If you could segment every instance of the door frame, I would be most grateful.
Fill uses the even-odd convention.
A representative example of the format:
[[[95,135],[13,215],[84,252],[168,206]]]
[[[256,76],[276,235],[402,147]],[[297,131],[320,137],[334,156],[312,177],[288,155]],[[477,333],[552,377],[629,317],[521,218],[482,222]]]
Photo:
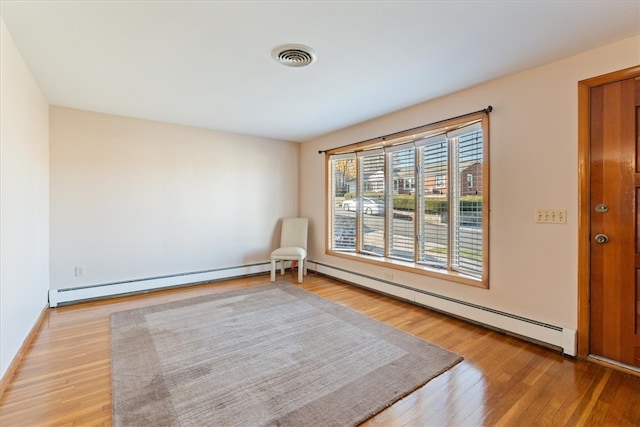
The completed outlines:
[[[590,246],[590,224],[591,220],[590,183],[590,90],[594,87],[630,78],[640,77],[640,65],[584,80],[578,82],[578,183],[579,187],[578,196],[578,341],[577,357],[586,358],[590,355]]]

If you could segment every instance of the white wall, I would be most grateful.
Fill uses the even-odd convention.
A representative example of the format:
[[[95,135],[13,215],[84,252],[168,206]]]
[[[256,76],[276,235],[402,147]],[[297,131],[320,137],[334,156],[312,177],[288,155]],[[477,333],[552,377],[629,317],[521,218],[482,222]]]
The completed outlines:
[[[298,203],[299,144],[58,107],[50,107],[51,167],[51,289],[58,289],[192,272],[267,261],[278,239],[276,229],[279,218],[297,215]],[[75,277],[75,266],[85,266],[85,277]]]
[[[312,226],[310,258],[329,265],[380,278],[386,277],[384,268],[325,255],[324,243],[325,221],[325,172],[324,155],[319,155],[318,150],[331,148],[395,132],[493,106],[494,110],[490,117],[490,200],[491,204],[490,241],[490,290],[481,289],[405,272],[393,271],[393,282],[567,328],[577,329],[577,207],[578,202],[577,139],[577,81],[640,64],[640,37],[635,37],[541,67],[510,76],[373,120],[323,137],[301,146],[301,214],[310,217]],[[567,225],[534,224],[535,208],[554,208],[567,209]]]
[[[49,199],[48,104],[22,57],[4,23],[0,21],[0,229],[0,377],[4,375],[38,317],[47,304],[49,244]]]

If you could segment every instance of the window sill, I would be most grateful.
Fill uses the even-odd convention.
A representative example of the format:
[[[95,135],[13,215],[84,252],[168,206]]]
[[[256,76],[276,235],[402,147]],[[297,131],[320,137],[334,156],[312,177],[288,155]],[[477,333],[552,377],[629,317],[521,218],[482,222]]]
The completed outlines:
[[[357,253],[342,252],[327,250],[325,254],[342,258],[388,268],[422,275],[471,286],[487,289],[489,288],[488,281],[474,278],[454,271],[436,269],[426,266],[410,262],[389,258],[380,257]]]

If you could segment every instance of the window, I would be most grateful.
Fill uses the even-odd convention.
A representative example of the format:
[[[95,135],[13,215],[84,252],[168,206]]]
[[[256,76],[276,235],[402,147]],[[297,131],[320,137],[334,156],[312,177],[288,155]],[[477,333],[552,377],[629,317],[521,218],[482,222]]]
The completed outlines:
[[[386,150],[387,161],[390,165],[390,176],[393,181],[398,183],[398,187],[394,187],[394,193],[387,195],[390,207],[389,222],[389,230],[387,243],[389,247],[388,256],[402,260],[412,261],[414,257],[415,245],[413,215],[415,214],[414,203],[415,198],[405,186],[406,181],[411,177],[415,176],[415,150],[412,144],[402,144]]]
[[[384,255],[385,241],[384,237],[385,233],[385,225],[384,218],[385,210],[384,190],[385,186],[384,179],[384,152],[381,150],[373,150],[359,153],[357,157],[359,161],[359,175],[361,178],[360,194],[365,194],[368,196],[363,198],[360,226],[358,229],[362,238],[362,252],[374,255]]]
[[[361,261],[448,279],[478,286],[488,286],[488,179],[488,114],[482,112],[396,134],[390,137],[327,151],[329,199],[327,252],[333,255],[351,257]]]
[[[356,180],[356,161],[355,154],[348,154],[341,156],[333,156],[331,163],[332,167],[331,172],[332,191],[331,198],[334,201],[331,206],[331,247],[337,251],[355,251],[356,246],[355,241],[356,237],[355,216],[350,213],[351,209],[350,199],[344,196],[353,194],[351,186],[347,184]]]

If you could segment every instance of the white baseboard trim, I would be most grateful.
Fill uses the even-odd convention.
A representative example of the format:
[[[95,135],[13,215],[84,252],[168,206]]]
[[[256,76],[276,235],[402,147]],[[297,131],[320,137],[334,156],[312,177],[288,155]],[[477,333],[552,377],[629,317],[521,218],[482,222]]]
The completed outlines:
[[[55,307],[61,304],[66,304],[96,299],[137,293],[165,288],[196,284],[231,278],[265,273],[270,271],[270,262],[229,267],[200,271],[122,281],[102,284],[89,285],[81,287],[54,289],[49,290],[49,307]]]
[[[310,260],[309,262],[316,266],[316,271],[322,274],[409,301],[413,303],[427,307],[502,331],[520,336],[559,348],[565,355],[577,356],[576,330],[553,325],[519,316],[460,300],[455,299],[416,289],[397,283],[346,270],[341,268]]]

